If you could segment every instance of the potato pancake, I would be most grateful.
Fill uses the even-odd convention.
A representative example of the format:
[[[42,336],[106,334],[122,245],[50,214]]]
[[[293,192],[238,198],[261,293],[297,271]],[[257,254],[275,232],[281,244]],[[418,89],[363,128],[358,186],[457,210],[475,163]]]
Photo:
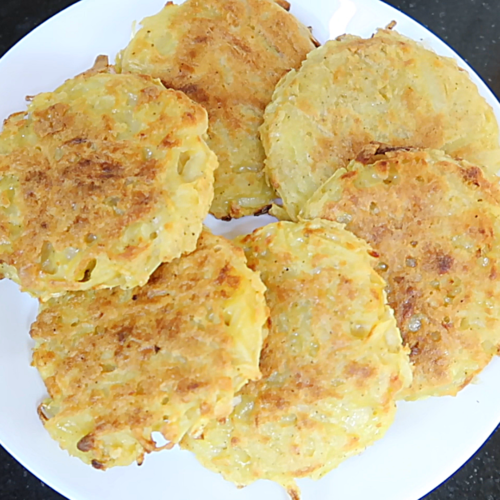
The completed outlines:
[[[260,213],[269,207],[276,195],[267,183],[263,170],[265,154],[259,136],[259,128],[262,123],[264,111],[280,78],[292,68],[298,68],[305,55],[315,47],[310,31],[282,7],[288,2],[267,0],[188,0],[178,6],[169,1],[161,12],[142,21],[142,27],[119,57],[117,63],[122,71],[147,74],[161,79],[166,87],[180,90],[207,109],[209,116],[209,145],[218,157],[220,167],[215,174],[215,196],[210,212],[218,218],[229,219]]]
[[[267,107],[261,133],[267,157],[265,168],[271,183],[281,197],[289,217],[294,220],[307,199],[337,170],[353,160],[366,144],[376,141],[394,146],[442,149],[455,158],[463,158],[487,167],[495,174],[500,170],[499,128],[492,109],[479,92],[466,71],[459,68],[454,60],[439,56],[421,45],[390,30],[379,30],[372,38],[364,39],[349,35],[330,41],[309,54],[299,71],[291,71],[277,86],[271,104]]]
[[[465,161],[455,160],[439,151],[425,150],[386,150],[379,146],[375,156],[361,155],[360,162],[353,162],[345,169],[340,169],[318,190],[307,204],[302,215],[312,219],[318,217],[342,223],[357,236],[366,240],[378,255],[375,268],[387,282],[389,303],[394,310],[405,345],[412,351],[410,356],[413,366],[413,385],[402,394],[409,400],[430,396],[455,395],[481,371],[498,351],[500,344],[500,193],[497,186],[485,177],[481,169]]]
[[[36,342],[33,360],[47,387],[49,398],[40,405],[39,414],[50,435],[71,454],[99,469],[143,461],[144,455],[158,449],[151,433],[160,432],[169,442],[169,449],[187,433],[198,434],[209,421],[226,417],[232,411],[234,394],[245,382],[261,377],[258,365],[268,311],[264,296],[265,288],[256,273],[247,268],[243,251],[225,239],[203,232],[194,252],[159,267],[145,286],[129,290],[113,289],[69,293],[44,303],[30,333]]]
[[[249,484],[258,479],[270,479],[284,485],[295,499],[299,493],[293,478],[319,478],[349,457],[359,453],[383,435],[392,422],[396,411],[395,396],[411,382],[411,368],[392,312],[386,303],[385,282],[373,269],[369,246],[333,222],[317,220],[302,223],[283,222],[268,225],[238,240],[245,250],[249,266],[260,273],[267,290],[266,299],[271,312],[269,334],[265,341],[260,364],[262,379],[248,384],[239,391],[234,412],[225,420],[208,424],[199,439],[185,438],[180,445],[193,451],[202,464],[240,486]]]
[[[117,286],[128,288],[145,284],[151,274],[159,265],[194,249],[213,196],[213,174],[218,162],[204,140],[207,127],[207,111],[180,92],[165,89],[161,83],[147,76],[114,74],[112,67],[85,73],[67,81],[55,91],[38,95],[32,99],[26,112],[17,113],[8,119],[0,136],[0,272],[20,284],[23,290],[45,298],[63,292]]]

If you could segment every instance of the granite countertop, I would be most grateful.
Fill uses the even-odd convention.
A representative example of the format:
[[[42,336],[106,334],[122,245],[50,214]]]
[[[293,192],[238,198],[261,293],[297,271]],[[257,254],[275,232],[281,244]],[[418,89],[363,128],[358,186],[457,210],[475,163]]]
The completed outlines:
[[[405,12],[426,26],[443,39],[469,62],[490,87],[496,95],[500,97],[500,0],[391,0],[387,2]],[[425,500],[500,500],[500,427],[473,458],[445,483],[425,497]],[[54,14],[75,2],[71,0],[0,0],[0,56],[32,29]],[[53,491],[21,466],[0,446],[0,500],[60,500],[65,498]]]

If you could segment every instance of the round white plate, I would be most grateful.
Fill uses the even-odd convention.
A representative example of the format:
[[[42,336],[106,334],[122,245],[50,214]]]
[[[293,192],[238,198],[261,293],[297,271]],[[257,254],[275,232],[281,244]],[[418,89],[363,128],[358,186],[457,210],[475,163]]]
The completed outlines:
[[[72,500],[129,500],[159,498],[174,500],[214,500],[287,499],[281,487],[268,481],[261,481],[241,490],[201,466],[190,453],[176,449],[147,456],[144,465],[99,472],[69,456],[47,435],[35,411],[45,394],[44,386],[35,369],[30,366],[32,344],[27,331],[36,314],[37,303],[5,279],[0,284],[0,442],[20,462],[46,483]],[[400,404],[396,422],[385,437],[360,456],[351,459],[319,481],[300,480],[304,500],[417,500],[441,483],[464,463],[490,435],[500,420],[500,359],[496,358],[475,383],[466,388],[458,397],[434,398],[421,402]],[[130,40],[133,23],[160,10],[166,0],[83,0],[48,21],[15,46],[0,62],[0,119],[25,108],[25,96],[54,89],[66,79],[89,68],[98,54],[107,54],[113,58]],[[500,105],[484,84],[451,49],[420,25],[391,7],[376,0],[294,0],[292,10],[306,25],[312,26],[316,37],[322,42],[346,32],[366,36],[395,20],[399,31],[444,55],[455,57],[471,76],[500,119]],[[224,223],[211,219],[206,222],[217,233],[229,236],[249,231],[273,219],[265,216]]]

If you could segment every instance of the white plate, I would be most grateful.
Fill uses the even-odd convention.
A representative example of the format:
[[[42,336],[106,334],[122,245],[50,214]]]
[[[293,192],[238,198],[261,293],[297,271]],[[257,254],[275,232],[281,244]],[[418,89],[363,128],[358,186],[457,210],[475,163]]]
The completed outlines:
[[[28,330],[36,312],[36,302],[18,291],[16,286],[5,280],[0,283],[0,442],[21,463],[53,488],[72,500],[129,500],[159,498],[174,500],[216,500],[285,499],[286,495],[280,487],[268,481],[260,481],[240,491],[216,474],[205,470],[190,453],[176,449],[147,456],[143,467],[132,466],[99,472],[70,457],[51,440],[37,417],[36,408],[46,391],[35,369],[30,366],[31,346]],[[441,483],[464,463],[490,435],[500,420],[500,359],[495,359],[474,383],[454,398],[448,397],[413,403],[401,403],[395,423],[386,436],[360,456],[350,459],[320,481],[300,480],[304,500],[417,500]],[[166,0],[83,0],[40,26],[4,56],[0,63],[0,120],[25,107],[24,96],[52,90],[68,78],[90,67],[98,54],[114,55],[129,42],[133,22],[160,10]],[[292,11],[305,23],[313,27],[315,36],[322,42],[345,32],[368,36],[378,27],[383,27],[396,19],[398,31],[416,40],[420,40],[440,54],[455,57],[471,76],[500,119],[500,105],[484,84],[451,49],[420,25],[391,7],[375,0],[294,0]],[[209,221],[210,226],[219,234],[232,235],[252,229],[269,221],[269,216],[228,223]]]

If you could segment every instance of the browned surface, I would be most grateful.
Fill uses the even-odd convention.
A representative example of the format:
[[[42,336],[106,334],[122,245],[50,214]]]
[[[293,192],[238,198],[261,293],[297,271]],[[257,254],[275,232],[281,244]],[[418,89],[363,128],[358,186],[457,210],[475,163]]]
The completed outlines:
[[[377,31],[373,37],[365,39],[350,35],[340,37],[311,52],[299,70],[290,72],[275,90],[272,102],[267,108],[261,134],[266,154],[266,172],[272,185],[283,200],[283,206],[294,221],[308,199],[338,168],[345,167],[370,142],[384,142],[391,146],[441,149],[455,158],[464,158],[494,173],[500,169],[499,128],[492,108],[480,94],[466,71],[459,68],[455,60],[439,56],[424,46],[388,29]]]
[[[378,254],[377,270],[388,281],[388,300],[393,308],[406,345],[411,349],[411,359],[414,364],[414,384],[405,395],[410,399],[430,395],[456,394],[488,363],[500,345],[500,277],[499,273],[500,215],[498,188],[487,180],[479,168],[468,163],[456,161],[437,151],[389,151],[384,154],[384,149],[376,148],[377,155],[370,160],[353,164],[333,176],[311,199],[303,212],[306,217],[322,217],[347,223],[346,228],[368,241]]]
[[[245,380],[259,378],[258,359],[262,343],[262,326],[268,316],[263,294],[264,287],[255,274],[246,268],[243,252],[222,238],[203,232],[196,252],[159,267],[146,286],[126,291],[118,289],[71,293],[45,304],[30,332],[36,343],[33,361],[44,379],[50,398],[39,409],[47,430],[69,452],[99,468],[128,464],[135,460],[142,461],[144,453],[157,449],[150,434],[158,430],[174,444],[187,432],[195,432],[212,419],[226,417],[231,410],[234,393]],[[252,320],[249,324],[240,320],[245,311]],[[235,302],[240,316],[232,318]]]
[[[160,78],[166,86],[180,90],[205,107],[209,115],[209,144],[218,157],[220,166],[216,174],[215,197],[211,212],[217,217],[237,217],[256,213],[271,202],[275,196],[273,190],[267,186],[263,171],[264,152],[259,137],[258,129],[262,122],[264,110],[279,79],[290,69],[297,68],[314,45],[309,30],[283,9],[285,2],[276,3],[270,0],[189,0],[179,6],[169,2],[163,11],[156,16],[143,21],[143,27],[123,53],[121,64],[124,71],[142,72]]]
[[[185,438],[180,444],[194,451],[201,463],[239,485],[249,484],[258,479],[271,479],[285,486],[297,499],[298,491],[293,478],[306,477],[319,478],[347,458],[359,453],[383,435],[392,422],[395,411],[395,396],[411,382],[411,370],[395,320],[385,300],[384,282],[372,268],[367,245],[337,224],[317,220],[297,224],[289,222],[268,225],[238,240],[245,250],[249,266],[260,273],[267,288],[266,299],[270,309],[269,334],[264,343],[260,364],[262,379],[246,384],[238,394],[239,403],[227,420],[207,425],[200,439]]]
[[[149,223],[163,211],[169,212],[162,220],[186,217],[185,207],[180,207],[176,194],[181,185],[192,181],[179,176],[177,162],[180,148],[193,149],[206,154],[199,171],[207,173],[191,184],[193,190],[204,190],[200,197],[208,205],[211,200],[211,175],[217,164],[201,138],[207,124],[204,110],[181,93],[166,89],[148,76],[118,75],[97,68],[66,82],[59,90],[34,97],[26,113],[19,113],[9,118],[0,137],[0,178],[12,182],[13,188],[3,191],[0,183],[0,261],[16,268],[23,288],[33,292],[42,291],[54,292],[85,288],[85,271],[94,258],[98,260],[96,275],[101,271],[99,259],[115,262],[124,274],[145,273],[145,255],[157,253],[156,265],[138,281],[145,282],[150,272],[163,260],[170,260],[184,251],[193,249],[196,240],[180,242],[186,237],[172,224],[166,239],[163,226],[157,228],[158,241],[134,239],[129,245],[124,238],[126,230],[139,223]],[[193,204],[188,216],[196,218],[195,229],[186,223],[184,229],[199,233],[206,210],[201,201],[199,207]],[[76,253],[80,262],[66,274],[60,270],[64,267],[65,252]],[[44,266],[44,249],[62,253],[48,266]],[[163,240],[163,249],[151,248]],[[134,270],[136,260],[141,262],[139,268]]]

